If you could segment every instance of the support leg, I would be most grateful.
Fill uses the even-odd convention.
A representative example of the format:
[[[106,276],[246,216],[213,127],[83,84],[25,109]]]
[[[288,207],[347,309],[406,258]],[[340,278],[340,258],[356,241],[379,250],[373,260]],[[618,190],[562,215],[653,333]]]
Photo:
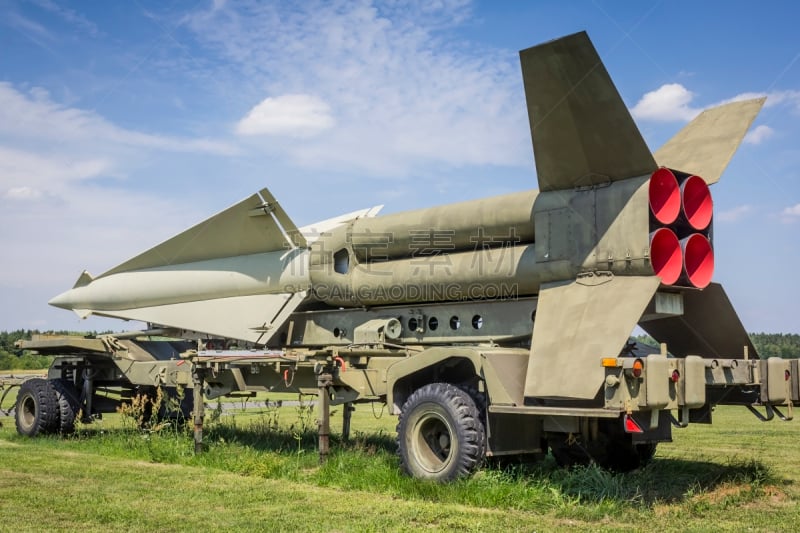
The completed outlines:
[[[355,409],[351,402],[349,402],[344,404],[343,409],[342,436],[342,440],[346,442],[349,441],[350,436],[351,424],[352,413]]]
[[[329,452],[330,418],[330,405],[328,392],[328,388],[332,382],[332,375],[327,373],[318,374],[318,394],[319,414],[318,427],[320,464],[326,463]]]
[[[195,369],[193,372],[193,411],[194,433],[194,451],[196,455],[203,452],[203,433],[204,411],[203,384],[204,380],[203,375],[201,370]]]

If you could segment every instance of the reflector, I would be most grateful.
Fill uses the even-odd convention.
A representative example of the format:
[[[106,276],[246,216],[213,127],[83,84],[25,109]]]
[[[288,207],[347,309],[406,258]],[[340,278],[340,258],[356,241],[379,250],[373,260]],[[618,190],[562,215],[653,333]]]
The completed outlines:
[[[635,420],[628,415],[624,415],[624,428],[626,433],[643,433],[642,429],[635,421]]]

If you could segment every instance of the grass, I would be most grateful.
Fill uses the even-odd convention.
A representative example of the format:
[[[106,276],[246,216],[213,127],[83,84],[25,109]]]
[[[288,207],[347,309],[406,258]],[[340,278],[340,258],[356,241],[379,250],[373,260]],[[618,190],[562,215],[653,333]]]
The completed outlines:
[[[411,479],[400,474],[394,450],[394,417],[376,418],[369,405],[359,406],[353,418],[354,437],[346,444],[334,433],[330,461],[319,466],[311,412],[289,405],[279,408],[264,407],[224,417],[206,427],[207,452],[195,457],[188,429],[165,426],[157,433],[142,433],[115,414],[96,424],[80,428],[74,437],[27,439],[15,435],[11,419],[1,419],[0,440],[0,529],[31,530],[183,530],[205,528],[320,531],[399,531],[420,529],[477,531],[590,530],[739,531],[745,529],[772,531],[788,530],[800,520],[800,467],[795,444],[800,431],[798,423],[760,422],[742,408],[719,408],[715,414],[715,426],[697,426],[675,431],[675,442],[660,445],[655,460],[646,469],[620,476],[591,467],[567,471],[557,468],[550,457],[539,463],[503,469],[487,466],[471,478],[444,486]],[[338,425],[341,415],[337,411],[332,420]]]

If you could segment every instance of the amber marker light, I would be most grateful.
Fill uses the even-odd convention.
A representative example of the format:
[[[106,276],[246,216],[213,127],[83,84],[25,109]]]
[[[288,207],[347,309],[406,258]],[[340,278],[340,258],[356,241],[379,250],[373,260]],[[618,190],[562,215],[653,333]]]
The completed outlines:
[[[641,377],[644,367],[644,362],[640,359],[637,358],[633,363],[632,368],[632,375],[637,378]]]

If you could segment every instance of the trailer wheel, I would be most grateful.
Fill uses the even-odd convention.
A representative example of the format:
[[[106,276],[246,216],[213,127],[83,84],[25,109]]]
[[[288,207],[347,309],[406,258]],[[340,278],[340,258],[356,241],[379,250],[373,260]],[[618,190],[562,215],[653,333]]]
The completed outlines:
[[[404,404],[397,427],[398,451],[402,469],[413,477],[443,482],[469,475],[482,461],[485,449],[485,432],[478,409],[469,394],[453,385],[444,383],[434,383],[423,386],[412,394]]]
[[[15,409],[15,417],[17,433],[30,437],[52,433],[58,430],[59,418],[59,409],[55,391],[48,379],[34,378],[23,382],[18,393]]]
[[[75,428],[75,422],[80,406],[79,396],[76,389],[73,384],[66,380],[59,379],[50,381],[55,392],[59,413],[58,421],[56,424],[56,428],[59,433],[63,435],[67,435],[73,433]]]

